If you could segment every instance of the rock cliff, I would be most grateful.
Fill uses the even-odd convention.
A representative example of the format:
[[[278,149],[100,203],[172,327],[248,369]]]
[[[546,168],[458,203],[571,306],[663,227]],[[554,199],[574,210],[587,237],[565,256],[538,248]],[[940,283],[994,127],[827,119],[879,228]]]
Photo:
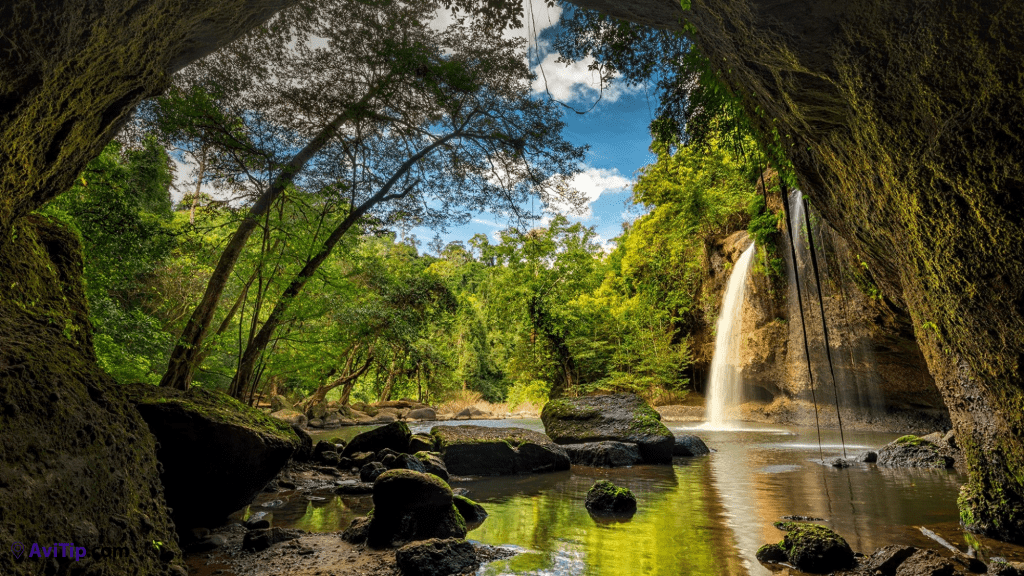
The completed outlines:
[[[1024,147],[1022,141],[1024,77],[1019,73],[1024,50],[1024,4],[1011,0],[992,0],[967,4],[946,0],[924,4],[910,0],[828,3],[805,0],[695,0],[684,16],[695,27],[695,41],[728,85],[742,97],[749,115],[764,134],[776,134],[793,165],[801,187],[821,214],[868,264],[883,296],[909,312],[914,334],[962,442],[970,476],[959,499],[963,522],[974,530],[1024,543],[1024,293]],[[681,28],[684,13],[670,0],[576,0],[576,4],[601,9],[616,16]]]

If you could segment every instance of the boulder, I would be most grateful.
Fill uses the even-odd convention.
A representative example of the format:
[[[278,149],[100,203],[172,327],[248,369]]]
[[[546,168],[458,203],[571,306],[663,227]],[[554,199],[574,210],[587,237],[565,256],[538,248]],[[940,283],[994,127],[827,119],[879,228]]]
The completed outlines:
[[[468,524],[478,524],[483,522],[488,515],[486,511],[481,505],[465,496],[461,495],[453,495],[453,503]]]
[[[337,454],[338,452],[336,445],[331,442],[322,440],[318,441],[313,450],[313,458],[319,460],[323,454],[327,452],[331,452]]]
[[[446,483],[436,476],[409,470],[395,470],[386,471],[376,479],[373,486],[373,509],[367,535],[368,544],[375,547],[383,547],[403,542],[436,538],[464,538],[466,534],[465,521],[454,505],[452,491]]]
[[[895,576],[896,572],[900,565],[917,551],[917,548],[909,546],[891,545],[877,550],[869,557],[862,561],[859,567],[859,572],[870,574],[880,574],[883,576]]]
[[[399,409],[393,408],[380,408],[376,416],[377,419],[382,421],[387,418],[391,418],[391,421],[396,421],[400,419],[401,413]]]
[[[387,471],[387,469],[382,462],[371,462],[361,466],[359,473],[360,480],[363,482],[373,482],[382,474]]]
[[[759,548],[755,554],[756,559],[760,562],[765,563],[779,563],[786,562],[788,559],[786,552],[779,544],[770,543]]]
[[[899,565],[894,576],[953,576],[961,573],[951,561],[932,550],[917,550]]]
[[[352,463],[352,466],[359,467],[374,461],[379,461],[373,452],[356,452],[346,456]]]
[[[710,450],[701,438],[695,435],[680,435],[675,437],[675,443],[673,449],[673,456],[684,457],[695,457],[710,454]]]
[[[864,463],[874,463],[877,461],[878,455],[875,451],[864,451],[854,457],[854,461]]]
[[[636,445],[613,441],[603,441],[578,444],[567,444],[563,446],[567,453],[572,464],[584,466],[607,467],[616,467],[631,466],[642,462],[639,451]]]
[[[434,450],[434,440],[432,436],[425,434],[413,434],[409,443],[409,452],[414,454],[421,451],[429,452]]]
[[[327,412],[327,407],[325,403],[321,402],[313,405],[309,407],[306,411],[306,415],[311,419],[318,419],[322,420],[326,416]]]
[[[376,416],[377,412],[377,408],[374,407],[363,402],[356,402],[351,405],[352,409],[371,417]]]
[[[427,407],[423,408],[411,409],[405,415],[406,418],[412,420],[419,420],[432,421],[437,419],[436,413],[432,408]]]
[[[364,542],[367,538],[371,519],[368,517],[360,517],[354,519],[346,530],[342,534],[342,539],[347,542],[354,544],[358,544]]]
[[[434,452],[420,451],[414,455],[420,462],[424,468],[424,472],[436,475],[447,482],[449,478],[449,474],[440,453]]]
[[[192,527],[217,525],[231,513],[248,505],[277,474],[302,443],[290,425],[243,404],[224,394],[196,387],[187,392],[145,385],[131,387],[132,401],[159,443],[157,457],[162,465],[161,479],[167,503],[179,534],[187,534]]]
[[[847,568],[853,565],[854,557],[852,550],[843,538],[830,529],[820,525],[789,522],[776,522],[774,526],[787,532],[783,540],[777,545],[785,555],[785,560],[773,559],[772,562],[787,561],[803,572],[818,573],[827,573]],[[759,551],[759,556],[774,558],[778,557],[777,550],[763,547]]]
[[[334,428],[338,427],[342,425],[342,419],[338,412],[331,412],[325,416],[324,421],[324,426],[328,428]]]
[[[901,468],[912,467],[935,468],[949,468],[953,466],[954,461],[952,457],[942,454],[938,446],[917,436],[909,435],[898,438],[878,451],[876,465],[882,467],[892,467]]]
[[[290,410],[294,410],[294,406],[289,402],[287,398],[281,395],[275,395],[270,399],[271,412],[278,412],[285,409]]]
[[[406,454],[402,454],[397,456],[393,455],[389,455],[380,462],[389,470],[396,469],[402,469],[413,470],[419,472],[427,472],[423,463],[413,455]]]
[[[243,538],[242,550],[249,552],[256,552],[264,550],[277,543],[300,538],[302,531],[280,528],[270,528],[248,531]]]
[[[430,433],[435,437],[448,472],[453,475],[499,475],[522,474],[568,470],[570,466],[569,458],[564,448],[554,443],[544,434],[520,428],[501,428],[463,425],[465,426],[435,426]]]
[[[541,416],[547,434],[558,444],[575,444],[608,440],[636,444],[645,463],[671,464],[675,442],[674,436],[660,421],[660,415],[636,394],[616,394],[576,398],[559,399],[548,402],[543,409]]]
[[[596,481],[587,494],[585,504],[588,510],[595,513],[606,513],[629,514],[635,513],[637,508],[636,498],[629,489],[615,486],[612,482],[605,480]]]
[[[299,446],[293,454],[292,458],[297,461],[302,462],[307,462],[312,458],[313,444],[312,438],[303,427],[293,424],[291,427],[293,432],[297,437],[299,441]]]
[[[304,414],[292,409],[284,409],[282,410],[271,413],[270,416],[286,423],[301,427],[307,426],[308,420]]]
[[[324,421],[318,418],[313,418],[308,421],[307,425],[311,428],[315,428],[319,429],[324,427]]]
[[[490,413],[481,410],[474,406],[470,406],[457,413],[454,417],[456,419],[486,419],[491,417]]]
[[[396,551],[396,561],[402,576],[445,576],[472,573],[478,568],[479,562],[473,545],[465,540],[451,538],[449,539],[432,539],[408,544]]]
[[[395,422],[362,433],[353,438],[345,448],[341,455],[351,457],[354,453],[365,452],[378,452],[386,448],[401,452],[408,450],[411,433],[407,425],[403,423]]]

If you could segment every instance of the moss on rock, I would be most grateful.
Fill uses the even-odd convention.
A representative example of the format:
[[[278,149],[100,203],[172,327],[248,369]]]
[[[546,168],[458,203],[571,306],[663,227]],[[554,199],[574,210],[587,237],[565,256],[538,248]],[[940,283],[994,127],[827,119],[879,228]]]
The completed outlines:
[[[616,513],[631,514],[635,512],[637,508],[636,498],[628,488],[619,487],[607,480],[599,480],[588,490],[585,505],[589,511],[597,513]]]
[[[158,474],[155,440],[121,388],[97,366],[91,343],[91,332],[81,280],[82,260],[78,238],[61,224],[35,215],[16,222],[5,242],[0,242],[0,437],[0,540],[29,542],[58,539],[91,549],[103,545],[127,546],[131,556],[97,560],[92,568],[94,574],[164,574],[180,554]],[[0,572],[7,574],[23,573],[10,554],[0,554]]]

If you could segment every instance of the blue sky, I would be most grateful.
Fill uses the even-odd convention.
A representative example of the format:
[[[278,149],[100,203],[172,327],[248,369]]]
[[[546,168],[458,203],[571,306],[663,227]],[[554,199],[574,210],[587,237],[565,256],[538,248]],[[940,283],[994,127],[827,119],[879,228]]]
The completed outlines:
[[[532,69],[538,75],[533,90],[539,94],[548,93],[557,100],[586,113],[580,114],[568,109],[563,109],[563,119],[568,123],[563,136],[573,144],[590,146],[580,174],[572,181],[573,187],[585,194],[589,202],[587,213],[581,215],[565,214],[569,219],[594,227],[603,243],[619,235],[628,210],[632,209],[634,218],[638,210],[628,205],[632,183],[639,168],[654,161],[655,157],[649,152],[650,138],[648,128],[657,105],[657,98],[640,87],[627,87],[623,82],[615,82],[605,89],[599,101],[598,83],[595,75],[586,69],[589,62],[582,62],[569,66],[555,62],[558,54],[551,51],[549,44],[561,11],[559,7],[547,8],[538,0],[523,0],[528,14],[533,13],[539,30],[525,29],[509,33],[530,40]],[[493,238],[496,232],[508,225],[507,221],[486,213],[476,215],[470,223],[439,234],[443,242],[464,241],[481,232]],[[421,227],[410,231],[421,243],[420,250],[424,251],[437,232]],[[534,206],[538,212],[543,208],[539,201]]]

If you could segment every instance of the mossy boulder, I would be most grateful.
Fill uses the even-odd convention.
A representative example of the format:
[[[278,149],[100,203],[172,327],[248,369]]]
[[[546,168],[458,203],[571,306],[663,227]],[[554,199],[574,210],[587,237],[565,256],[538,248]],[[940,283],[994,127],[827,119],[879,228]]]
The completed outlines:
[[[906,468],[910,467],[925,468],[951,468],[954,463],[953,458],[943,453],[938,446],[927,440],[913,435],[906,435],[895,440],[878,451],[875,464],[881,467],[893,467]]]
[[[453,495],[453,501],[455,506],[468,524],[478,524],[483,522],[488,515],[483,506],[467,497],[460,495]]]
[[[434,451],[434,438],[428,434],[413,434],[410,439],[409,446],[409,452],[414,454],[422,451],[429,452]]]
[[[411,433],[407,425],[402,422],[393,422],[362,433],[354,437],[344,449],[341,456],[350,457],[354,454],[362,452],[371,452],[376,453],[388,448],[396,452],[404,453],[408,452]]]
[[[424,467],[425,472],[436,475],[446,481],[450,478],[443,459],[440,453],[424,451],[419,451],[414,455]]]
[[[156,454],[163,467],[161,477],[179,534],[185,534],[193,527],[214,525],[249,503],[278,473],[302,443],[291,426],[243,404],[224,394],[195,387],[188,392],[140,384],[128,388],[131,400],[161,445]]]
[[[636,498],[628,488],[619,487],[607,480],[601,480],[596,482],[588,491],[585,502],[586,508],[593,513],[632,514],[636,512],[637,506]]]
[[[434,538],[464,538],[467,532],[465,521],[454,504],[452,492],[448,484],[436,476],[405,469],[388,471],[378,476],[373,485],[373,499],[374,507],[370,515],[370,522],[367,528],[367,542],[377,548],[395,545],[410,541]]]
[[[636,394],[616,394],[552,400],[544,406],[541,416],[547,434],[558,444],[576,444],[608,440],[636,444],[644,463],[671,464],[675,437],[660,420],[660,415]]]
[[[776,522],[775,526],[787,533],[781,543],[764,546],[758,550],[757,557],[762,562],[788,562],[802,571],[812,573],[827,573],[851,567],[854,562],[853,552],[842,537],[830,529],[821,525],[790,522]]]
[[[504,428],[467,425],[454,426],[436,426],[431,431],[441,452],[447,471],[453,475],[502,475],[523,474],[569,470],[570,460],[565,450],[543,434],[522,428]]]

